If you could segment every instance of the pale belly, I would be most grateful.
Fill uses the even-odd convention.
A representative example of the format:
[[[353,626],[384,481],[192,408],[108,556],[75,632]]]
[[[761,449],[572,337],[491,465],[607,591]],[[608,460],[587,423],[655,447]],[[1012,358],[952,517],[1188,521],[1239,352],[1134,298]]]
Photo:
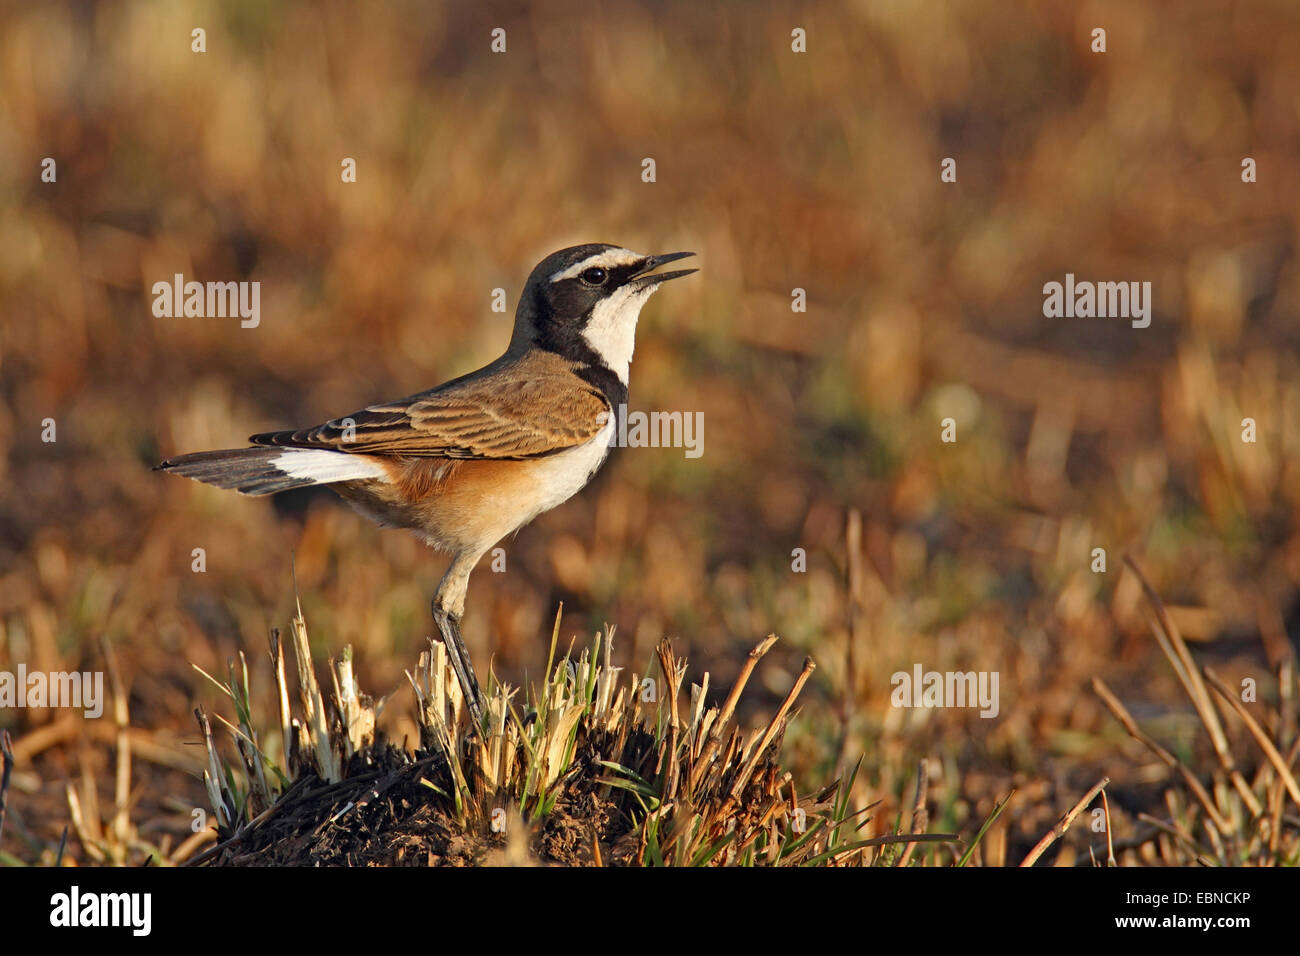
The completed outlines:
[[[532,472],[538,491],[535,509],[520,524],[525,523],[545,511],[552,509],[570,498],[585,486],[607,457],[611,437],[617,424],[612,415],[611,420],[597,436],[587,443],[539,460]]]
[[[331,486],[362,513],[384,526],[409,528],[434,548],[453,553],[482,553],[542,513],[563,503],[584,487],[606,459],[615,423],[614,419],[591,441],[548,457],[528,460],[461,460],[438,465],[440,478],[427,492],[408,497],[399,490],[400,485],[374,481],[347,482]]]

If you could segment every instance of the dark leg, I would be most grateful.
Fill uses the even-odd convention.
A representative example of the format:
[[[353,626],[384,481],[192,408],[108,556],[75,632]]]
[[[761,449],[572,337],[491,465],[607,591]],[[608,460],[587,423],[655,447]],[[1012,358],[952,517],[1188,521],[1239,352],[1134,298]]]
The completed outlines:
[[[481,695],[471,659],[461,637],[459,627],[459,617],[438,607],[435,600],[432,609],[433,617],[438,627],[452,667],[456,674],[476,729],[480,728],[482,719]]]

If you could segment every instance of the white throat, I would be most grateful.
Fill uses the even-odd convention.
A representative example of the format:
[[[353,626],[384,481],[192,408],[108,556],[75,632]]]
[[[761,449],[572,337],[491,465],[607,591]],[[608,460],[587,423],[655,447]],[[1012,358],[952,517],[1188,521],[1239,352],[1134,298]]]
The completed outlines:
[[[594,307],[591,318],[582,333],[582,337],[624,384],[628,383],[629,368],[634,349],[636,325],[642,306],[658,286],[653,285],[646,287],[622,287]]]

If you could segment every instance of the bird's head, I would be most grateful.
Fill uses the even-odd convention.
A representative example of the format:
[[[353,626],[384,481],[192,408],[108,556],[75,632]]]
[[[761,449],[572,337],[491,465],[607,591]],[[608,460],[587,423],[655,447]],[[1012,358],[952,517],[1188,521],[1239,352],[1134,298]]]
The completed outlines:
[[[589,244],[562,249],[546,257],[532,272],[526,284],[516,316],[514,342],[526,342],[578,359],[589,358],[591,352],[625,384],[634,347],[636,325],[642,305],[662,283],[694,273],[695,269],[660,272],[653,271],[666,263],[694,255],[691,251],[647,256],[609,244]]]

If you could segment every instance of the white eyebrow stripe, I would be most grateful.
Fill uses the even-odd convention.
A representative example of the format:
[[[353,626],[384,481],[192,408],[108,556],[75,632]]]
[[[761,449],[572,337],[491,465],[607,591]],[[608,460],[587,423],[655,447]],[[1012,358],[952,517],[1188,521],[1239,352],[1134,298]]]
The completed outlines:
[[[588,268],[597,267],[603,267],[609,269],[634,264],[646,257],[639,254],[623,248],[616,248],[607,250],[587,258],[565,269],[558,271],[550,276],[549,281],[554,282],[577,277]]]

